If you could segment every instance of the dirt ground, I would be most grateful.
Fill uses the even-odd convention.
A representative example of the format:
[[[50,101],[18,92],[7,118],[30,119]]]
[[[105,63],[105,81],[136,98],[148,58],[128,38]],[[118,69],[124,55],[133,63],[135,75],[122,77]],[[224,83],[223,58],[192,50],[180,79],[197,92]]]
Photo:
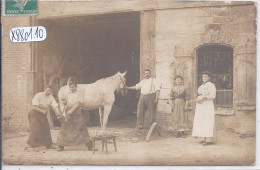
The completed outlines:
[[[109,124],[108,129],[118,135],[116,140],[117,144],[117,152],[115,152],[112,140],[108,145],[108,155],[102,151],[101,141],[96,141],[96,146],[99,150],[94,154],[84,146],[66,147],[64,151],[58,152],[54,149],[45,149],[43,146],[35,149],[24,150],[25,145],[28,137],[28,132],[21,132],[17,134],[9,133],[3,133],[2,140],[2,156],[3,164],[25,164],[30,165],[34,164],[51,165],[253,165],[255,158],[255,136],[251,135],[239,134],[229,129],[222,129],[217,131],[217,144],[205,146],[200,145],[197,140],[189,134],[187,138],[177,138],[170,133],[166,132],[163,132],[162,136],[153,135],[150,142],[146,142],[142,139],[146,136],[137,136],[133,126],[128,127],[124,127],[124,122],[120,121],[121,122],[114,122]],[[89,130],[90,136],[95,136],[99,127],[90,127]],[[52,137],[54,144],[56,141],[59,130],[51,130]]]

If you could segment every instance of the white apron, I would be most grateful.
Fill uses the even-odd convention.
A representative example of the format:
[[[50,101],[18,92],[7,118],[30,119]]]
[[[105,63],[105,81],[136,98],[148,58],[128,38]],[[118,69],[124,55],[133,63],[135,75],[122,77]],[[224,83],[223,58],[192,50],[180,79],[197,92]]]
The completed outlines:
[[[215,122],[215,115],[213,99],[216,97],[216,89],[214,84],[210,82],[207,82],[199,87],[198,92],[199,95],[201,96],[205,96],[208,98],[201,102],[203,103],[198,103],[196,104],[194,121],[193,124],[193,129],[192,136],[201,137],[213,137]]]

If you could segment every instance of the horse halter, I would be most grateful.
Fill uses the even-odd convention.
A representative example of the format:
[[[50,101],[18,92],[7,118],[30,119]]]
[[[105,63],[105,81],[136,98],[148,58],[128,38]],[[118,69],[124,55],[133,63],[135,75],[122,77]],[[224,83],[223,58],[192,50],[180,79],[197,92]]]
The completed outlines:
[[[119,74],[118,74],[120,79],[120,83],[122,83],[124,87],[126,86],[125,83],[126,83],[126,79]]]

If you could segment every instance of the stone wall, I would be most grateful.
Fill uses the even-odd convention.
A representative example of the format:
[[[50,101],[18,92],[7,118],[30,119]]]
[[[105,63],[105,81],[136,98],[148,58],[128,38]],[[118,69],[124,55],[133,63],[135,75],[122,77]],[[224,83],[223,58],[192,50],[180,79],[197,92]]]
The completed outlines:
[[[234,83],[234,110],[244,110],[246,109],[255,110],[256,102],[256,43],[256,27],[255,23],[256,13],[256,8],[252,5],[242,5],[240,6],[226,6],[204,7],[186,8],[182,9],[160,10],[156,11],[155,22],[155,37],[156,59],[156,77],[162,81],[162,87],[158,109],[157,120],[160,124],[165,125],[169,124],[171,108],[171,102],[169,99],[170,90],[174,83],[174,75],[178,74],[183,75],[185,85],[190,88],[192,96],[190,107],[191,113],[194,112],[194,100],[196,97],[196,57],[196,48],[206,44],[223,44],[233,47]]]

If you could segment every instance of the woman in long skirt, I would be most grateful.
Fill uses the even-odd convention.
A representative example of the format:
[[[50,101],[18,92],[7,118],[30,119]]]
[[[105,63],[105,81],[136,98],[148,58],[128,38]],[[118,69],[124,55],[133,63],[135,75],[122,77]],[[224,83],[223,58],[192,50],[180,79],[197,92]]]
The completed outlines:
[[[64,148],[64,146],[74,145],[85,144],[88,148],[88,150],[92,150],[92,142],[90,139],[87,127],[86,128],[86,123],[81,110],[80,108],[81,104],[82,94],[80,94],[77,90],[77,85],[74,80],[71,79],[68,83],[68,84],[70,88],[70,92],[66,98],[66,120],[62,118],[61,125],[61,129],[58,135],[57,139],[58,151],[62,151]]]
[[[30,145],[25,148],[32,147],[46,146],[46,148],[48,148],[52,149],[56,148],[52,143],[51,135],[50,130],[49,123],[47,117],[48,112],[50,111],[50,107],[52,107],[56,114],[58,114],[58,105],[55,100],[51,93],[52,92],[50,87],[49,86],[45,88],[44,92],[37,93],[32,100],[32,108],[28,116],[30,129],[29,136],[27,143],[28,145]]]
[[[189,127],[188,126],[188,113],[186,112],[189,98],[189,93],[187,88],[183,85],[182,86],[183,77],[178,75],[178,76],[175,77],[175,81],[176,85],[172,88],[171,93],[171,98],[173,101],[173,110],[171,118],[171,128],[178,132],[176,137],[186,137],[185,131],[188,131]]]
[[[216,96],[216,88],[214,84],[210,82],[210,78],[211,76],[210,72],[206,71],[202,72],[202,76],[203,84],[199,87],[198,92],[197,102],[195,111],[195,115],[194,119],[192,136],[197,137],[199,138],[200,142],[201,143],[205,146],[206,145],[212,144],[214,143],[213,139],[214,135],[215,117],[214,105],[213,101]]]

